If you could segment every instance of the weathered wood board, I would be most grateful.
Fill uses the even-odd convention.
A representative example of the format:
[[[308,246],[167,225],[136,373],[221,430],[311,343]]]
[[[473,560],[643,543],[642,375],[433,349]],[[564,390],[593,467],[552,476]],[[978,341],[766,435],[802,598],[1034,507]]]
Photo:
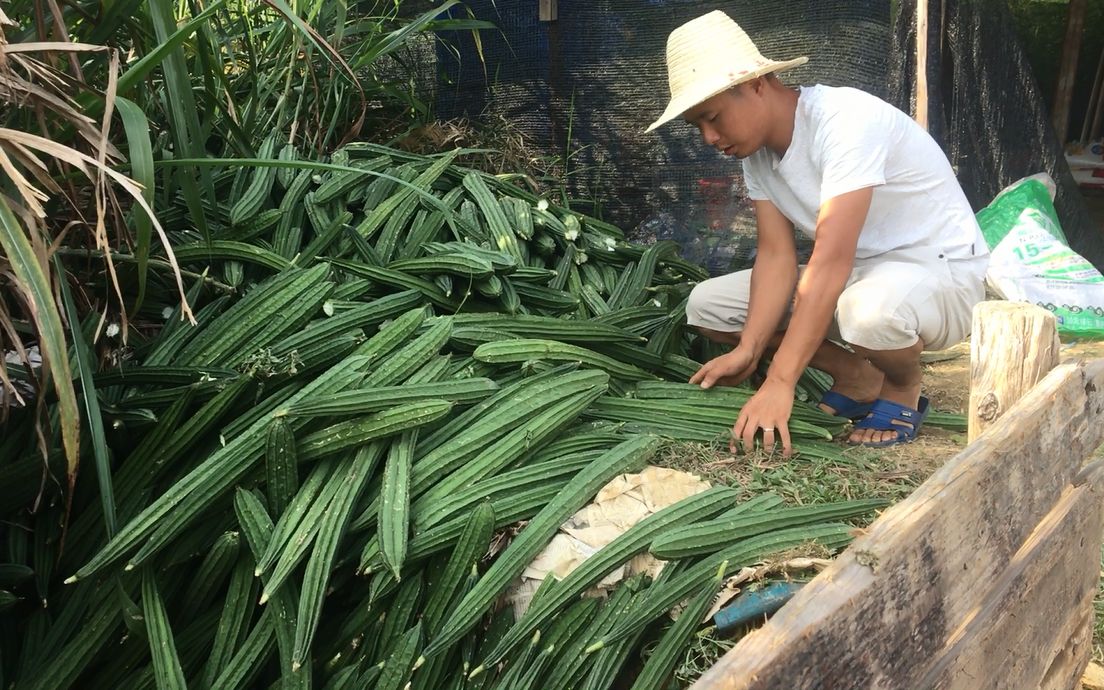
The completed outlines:
[[[901,689],[1072,688],[1087,661],[1085,637],[1097,582],[1104,501],[1095,468],[1083,471],[1084,460],[1104,441],[1104,362],[1060,365],[977,439],[907,498],[889,509],[830,566],[759,630],[747,636],[698,681],[695,690]]]
[[[956,629],[916,686],[922,688],[1074,688],[1091,654],[1092,602],[1099,576],[1100,535],[1104,525],[1099,477],[1071,486],[992,585],[975,612]]]

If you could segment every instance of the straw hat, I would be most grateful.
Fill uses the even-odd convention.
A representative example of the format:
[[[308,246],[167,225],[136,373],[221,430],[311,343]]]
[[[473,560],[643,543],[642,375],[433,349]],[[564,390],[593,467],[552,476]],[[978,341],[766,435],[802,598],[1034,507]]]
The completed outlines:
[[[668,38],[666,54],[671,100],[661,117],[647,128],[649,132],[680,115],[694,106],[731,87],[760,76],[798,66],[808,61],[807,56],[785,61],[774,61],[764,57],[743,29],[724,12],[716,10],[685,23],[674,30]]]

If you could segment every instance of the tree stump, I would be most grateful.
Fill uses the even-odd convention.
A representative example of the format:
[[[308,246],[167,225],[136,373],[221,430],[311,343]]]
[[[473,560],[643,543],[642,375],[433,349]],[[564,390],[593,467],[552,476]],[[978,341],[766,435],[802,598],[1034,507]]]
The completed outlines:
[[[968,439],[970,443],[1049,373],[1060,361],[1060,344],[1054,315],[1041,307],[1024,303],[1000,301],[985,301],[974,308],[971,342],[971,374],[968,419]]]

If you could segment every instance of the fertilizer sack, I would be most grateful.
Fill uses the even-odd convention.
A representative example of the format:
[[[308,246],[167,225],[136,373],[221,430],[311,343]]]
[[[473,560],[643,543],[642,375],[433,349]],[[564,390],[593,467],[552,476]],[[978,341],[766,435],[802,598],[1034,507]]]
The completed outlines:
[[[1049,176],[1042,174],[1020,180],[1006,188],[985,208],[978,212],[977,218],[991,254],[986,280],[991,289],[1007,300],[1033,303],[1049,310],[1057,316],[1059,334],[1070,338],[1104,339],[1104,276],[1089,262],[1070,248],[1060,226],[1053,203],[1054,184]]]

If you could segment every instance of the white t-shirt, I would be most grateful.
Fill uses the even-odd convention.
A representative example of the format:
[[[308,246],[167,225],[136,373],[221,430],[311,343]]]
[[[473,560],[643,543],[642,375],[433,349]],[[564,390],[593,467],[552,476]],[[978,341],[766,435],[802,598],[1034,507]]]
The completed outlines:
[[[766,146],[742,161],[750,199],[770,201],[806,235],[813,238],[820,205],[839,194],[874,186],[870,210],[858,240],[856,259],[865,259],[896,250],[931,246],[949,259],[962,259],[989,254],[978,223],[946,157],[932,137],[904,113],[875,96],[856,89],[818,86],[801,88],[791,145],[782,159]]]

